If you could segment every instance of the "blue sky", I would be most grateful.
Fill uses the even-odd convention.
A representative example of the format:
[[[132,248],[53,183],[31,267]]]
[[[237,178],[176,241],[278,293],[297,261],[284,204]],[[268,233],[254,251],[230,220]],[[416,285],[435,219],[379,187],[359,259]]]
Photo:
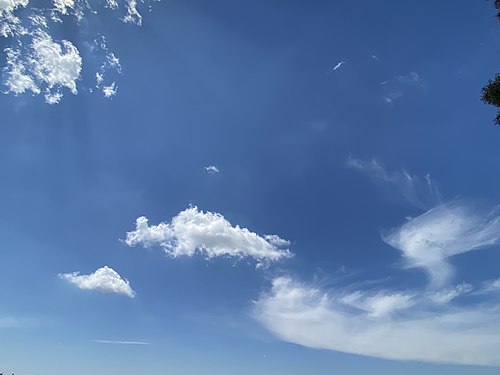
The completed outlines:
[[[0,371],[22,375],[50,375],[99,373],[254,374],[440,374],[496,374],[500,365],[500,290],[499,131],[493,124],[494,110],[480,102],[480,88],[498,71],[500,26],[490,1],[343,1],[161,1],[157,2],[57,0],[52,1],[0,0],[0,34],[2,81],[0,140]]]

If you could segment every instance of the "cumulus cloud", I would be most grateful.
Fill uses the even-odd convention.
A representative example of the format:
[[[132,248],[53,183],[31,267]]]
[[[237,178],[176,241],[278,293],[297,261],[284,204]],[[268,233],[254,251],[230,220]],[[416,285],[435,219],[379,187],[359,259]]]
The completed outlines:
[[[313,348],[324,349],[396,360],[413,360],[442,363],[500,366],[500,308],[496,305],[491,306],[479,305],[464,307],[456,305],[429,304],[429,300],[419,296],[400,293],[380,292],[376,296],[358,291],[356,295],[350,297],[339,291],[324,291],[313,286],[300,283],[288,277],[277,277],[273,281],[271,290],[255,301],[254,317],[266,328],[281,340]]]
[[[75,7],[75,3],[74,0],[53,0],[54,6],[57,11],[64,15],[68,13],[69,11]]]
[[[396,194],[405,201],[415,207],[423,209],[427,209],[440,203],[440,192],[428,173],[422,178],[411,174],[403,169],[400,171],[389,171],[380,162],[375,159],[368,161],[362,160],[349,156],[346,162],[347,167],[358,171],[368,176],[376,185],[385,190],[392,196]]]
[[[136,230],[127,233],[125,243],[129,246],[140,245],[144,247],[159,246],[169,255],[175,258],[182,256],[193,256],[197,253],[203,254],[206,258],[224,257],[243,258],[247,257],[255,259],[259,266],[291,257],[292,253],[288,250],[289,242],[275,235],[261,236],[245,228],[234,226],[219,213],[204,212],[195,207],[191,207],[176,215],[170,222],[163,222],[157,225],[149,226],[147,217],[139,217],[136,221]]]
[[[128,280],[124,279],[114,270],[107,266],[97,269],[94,273],[87,275],[82,275],[78,272],[59,274],[58,277],[71,283],[77,286],[81,289],[95,290],[106,293],[112,293],[124,295],[131,298],[135,297],[135,293],[131,287]]]
[[[492,246],[500,242],[500,217],[497,210],[482,210],[462,202],[451,202],[451,203],[439,205],[383,235],[383,240],[391,246],[399,250],[407,261],[409,267],[417,267],[425,269],[430,275],[433,286],[440,287],[448,281],[454,272],[448,262],[448,258],[460,254]]]
[[[27,6],[30,0],[0,0],[0,35],[6,38],[13,35],[17,32],[23,31],[20,25],[21,21],[18,17],[14,15],[14,11],[19,8],[23,8]]]
[[[118,1],[114,0],[106,0],[102,3],[83,0],[53,0],[45,7],[35,6],[27,0],[0,0],[0,34],[7,39],[4,50],[6,57],[6,64],[2,68],[3,75],[4,93],[11,93],[16,96],[29,92],[34,95],[43,93],[47,104],[56,104],[60,102],[66,89],[74,94],[78,93],[78,85],[84,65],[82,55],[76,45],[66,37],[57,42],[52,36],[52,31],[55,26],[58,30],[68,29],[55,25],[71,23],[78,27],[87,18],[98,17],[100,7],[104,6],[122,14],[121,18],[124,22],[142,25],[142,16],[139,10],[139,3],[135,0]],[[87,31],[83,34],[90,35],[95,43],[83,40],[82,45],[87,46],[94,55],[87,59],[86,64],[92,73],[97,70],[97,87],[107,99],[117,94],[117,86],[113,73],[122,73],[119,59],[108,49],[105,37],[97,33]],[[139,2],[143,6],[151,0],[143,0]],[[19,12],[20,8],[25,8],[21,16]]]
[[[219,173],[220,171],[217,167],[213,165],[210,165],[203,168],[208,172],[208,173],[213,174]]]

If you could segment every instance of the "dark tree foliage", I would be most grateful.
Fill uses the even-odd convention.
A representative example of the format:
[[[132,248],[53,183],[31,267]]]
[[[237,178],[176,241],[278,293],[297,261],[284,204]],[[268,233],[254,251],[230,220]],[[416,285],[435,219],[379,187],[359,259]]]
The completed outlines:
[[[483,87],[482,91],[482,95],[481,99],[484,103],[492,105],[500,108],[500,74],[497,74],[494,80],[489,80],[487,84]],[[495,123],[500,126],[500,111],[496,114]]]
[[[482,89],[482,94],[481,99],[484,103],[495,106],[500,108],[500,74],[497,74],[494,79],[488,81],[488,83]],[[498,11],[497,16],[500,20],[500,0],[494,0],[494,6]],[[500,110],[499,110],[494,120],[495,124],[500,125]]]

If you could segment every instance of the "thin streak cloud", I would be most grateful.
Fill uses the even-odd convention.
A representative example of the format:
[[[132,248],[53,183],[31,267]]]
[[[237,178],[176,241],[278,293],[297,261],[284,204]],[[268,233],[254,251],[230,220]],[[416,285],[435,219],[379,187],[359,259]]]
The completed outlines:
[[[100,339],[102,340],[94,340],[94,342],[103,344],[122,345],[151,345],[152,343],[147,341],[141,340],[104,340]]]

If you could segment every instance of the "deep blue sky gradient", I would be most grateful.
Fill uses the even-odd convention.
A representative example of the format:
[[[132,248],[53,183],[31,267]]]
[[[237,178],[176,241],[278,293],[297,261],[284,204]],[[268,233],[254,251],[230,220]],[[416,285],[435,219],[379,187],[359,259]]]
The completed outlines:
[[[421,177],[430,172],[445,198],[469,197],[500,204],[500,132],[492,123],[494,111],[480,102],[480,88],[498,71],[500,25],[488,1],[274,1],[169,1],[156,2],[141,28],[123,23],[104,11],[96,24],[61,32],[84,52],[85,28],[99,27],[123,66],[117,97],[107,100],[84,89],[91,74],[84,69],[79,95],[66,94],[59,105],[49,106],[40,97],[3,95],[0,101],[1,122],[0,131],[0,316],[17,316],[24,322],[21,328],[0,328],[0,365],[22,374],[146,373],[207,374],[402,374],[495,374],[496,368],[397,362],[305,348],[276,340],[250,317],[252,303],[267,286],[272,275],[289,272],[305,280],[342,278],[345,268],[356,272],[355,280],[375,280],[390,277],[393,283],[410,288],[421,285],[426,277],[420,270],[400,270],[400,254],[381,241],[381,231],[399,225],[403,218],[420,212],[397,197],[382,192],[363,175],[345,167],[347,157],[381,160],[389,170],[406,169]],[[201,257],[170,259],[157,249],[129,248],[119,241],[134,227],[135,217],[146,215],[152,224],[167,220],[191,204],[223,215],[231,222],[261,234],[276,234],[291,241],[295,257],[267,270],[256,271],[252,262],[221,259],[207,261]],[[137,294],[135,299],[78,290],[56,278],[58,273],[77,271],[88,274],[105,264],[112,267],[129,280]],[[460,271],[456,282],[498,278],[498,248],[464,255],[451,260]],[[404,95],[389,103],[383,101],[396,77],[417,71],[425,87],[403,86]],[[92,340],[141,338],[152,342],[151,346],[105,345]],[[202,167],[215,164],[222,172],[211,176]],[[341,59],[348,62],[334,72],[327,74]]]

